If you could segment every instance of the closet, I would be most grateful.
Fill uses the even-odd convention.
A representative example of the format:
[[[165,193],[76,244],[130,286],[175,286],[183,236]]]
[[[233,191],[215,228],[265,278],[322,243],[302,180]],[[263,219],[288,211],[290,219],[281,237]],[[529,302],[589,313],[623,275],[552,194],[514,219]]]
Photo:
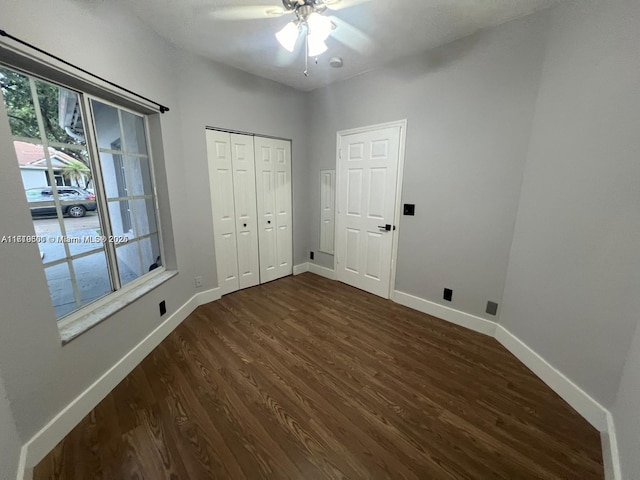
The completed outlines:
[[[214,237],[218,282],[222,295],[292,274],[292,248],[291,147],[289,141],[270,138],[211,130],[206,130],[206,138],[212,205]]]

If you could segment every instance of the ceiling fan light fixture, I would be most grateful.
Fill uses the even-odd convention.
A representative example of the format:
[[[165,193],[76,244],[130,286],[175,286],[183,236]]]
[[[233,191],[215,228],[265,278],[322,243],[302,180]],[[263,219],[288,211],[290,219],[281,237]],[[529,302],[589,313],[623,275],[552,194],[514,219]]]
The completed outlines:
[[[309,34],[320,39],[324,42],[329,36],[331,32],[333,26],[330,19],[328,17],[321,15],[316,12],[312,12],[309,16],[307,20],[307,24],[309,29]]]
[[[308,57],[316,57],[327,51],[328,47],[322,38],[312,34],[308,34]]]
[[[293,21],[287,24],[283,29],[276,33],[276,37],[279,42],[283,48],[290,52],[294,50],[299,34],[298,24]]]

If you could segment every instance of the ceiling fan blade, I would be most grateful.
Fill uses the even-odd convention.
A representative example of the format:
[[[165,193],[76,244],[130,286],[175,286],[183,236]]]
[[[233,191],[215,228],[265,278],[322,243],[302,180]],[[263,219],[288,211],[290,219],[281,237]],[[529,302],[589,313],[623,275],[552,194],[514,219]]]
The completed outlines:
[[[324,0],[324,4],[326,5],[328,9],[333,10],[341,10],[369,2],[373,0]]]
[[[282,48],[278,48],[275,60],[276,65],[281,68],[285,68],[290,66],[301,59],[304,59],[304,54],[301,54],[305,44],[300,37],[294,47],[294,52],[289,52]]]
[[[253,5],[249,6],[244,6],[226,7],[214,8],[208,14],[215,19],[231,21],[240,20],[249,20],[271,18],[277,18],[288,12],[285,11],[283,7],[275,5]]]
[[[362,54],[371,54],[375,49],[375,45],[372,39],[366,34],[357,28],[345,21],[335,16],[331,16],[330,19],[336,27],[331,33],[331,37],[350,48]]]

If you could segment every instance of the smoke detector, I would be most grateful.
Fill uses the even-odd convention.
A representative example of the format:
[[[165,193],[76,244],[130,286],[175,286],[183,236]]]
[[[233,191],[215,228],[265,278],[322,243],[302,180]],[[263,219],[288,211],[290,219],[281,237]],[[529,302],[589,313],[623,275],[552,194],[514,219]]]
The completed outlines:
[[[343,65],[343,60],[341,57],[335,56],[329,60],[329,62],[330,66],[334,68],[341,68]]]

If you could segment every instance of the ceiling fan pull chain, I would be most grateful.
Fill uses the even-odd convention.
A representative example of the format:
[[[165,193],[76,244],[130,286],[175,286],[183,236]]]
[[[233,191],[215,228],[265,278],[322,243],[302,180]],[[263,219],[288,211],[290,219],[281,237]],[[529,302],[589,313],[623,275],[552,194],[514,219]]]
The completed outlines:
[[[308,38],[308,29],[307,32],[305,36],[305,67],[304,74],[307,78],[309,76],[308,69],[308,56],[309,51]]]

